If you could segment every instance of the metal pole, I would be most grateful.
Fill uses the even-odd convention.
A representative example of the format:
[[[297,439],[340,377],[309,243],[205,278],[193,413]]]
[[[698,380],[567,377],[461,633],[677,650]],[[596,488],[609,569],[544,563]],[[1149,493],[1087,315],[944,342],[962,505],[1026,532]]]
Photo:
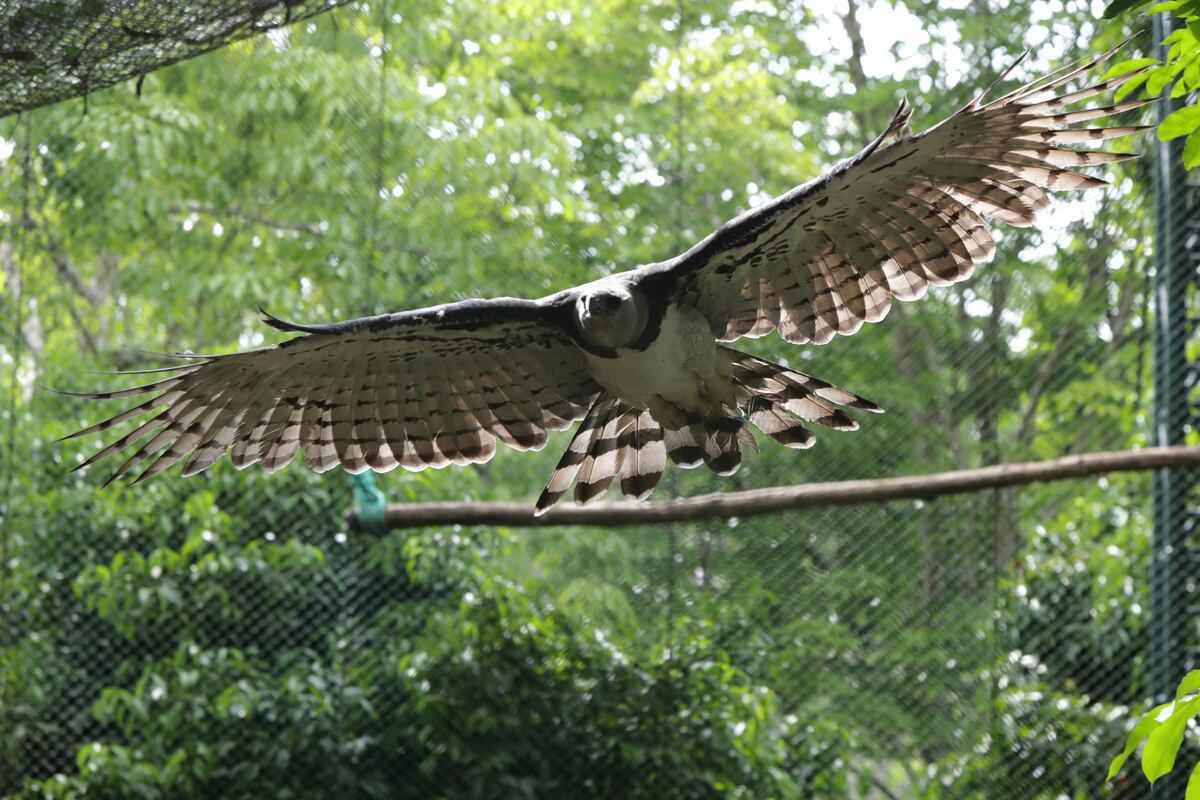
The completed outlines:
[[[1193,199],[1182,163],[1182,138],[1173,142],[1157,142],[1154,155],[1156,309],[1155,328],[1155,443],[1161,446],[1184,443],[1187,428],[1196,424],[1188,397],[1200,372],[1200,363],[1189,363],[1187,344],[1192,331],[1187,305],[1189,284],[1196,282],[1196,265],[1190,263],[1188,249],[1197,249]],[[1150,632],[1151,688],[1156,703],[1170,700],[1181,677],[1195,664],[1195,642],[1189,632],[1191,593],[1188,587],[1198,562],[1189,541],[1199,511],[1189,507],[1189,497],[1198,477],[1195,469],[1163,468],[1155,471]],[[1154,800],[1184,800],[1186,771],[1176,770],[1154,785]],[[1152,25],[1157,57],[1165,60],[1167,50],[1161,43],[1171,30],[1171,21],[1167,14],[1156,14]],[[1165,99],[1156,106],[1159,123],[1181,103]]]

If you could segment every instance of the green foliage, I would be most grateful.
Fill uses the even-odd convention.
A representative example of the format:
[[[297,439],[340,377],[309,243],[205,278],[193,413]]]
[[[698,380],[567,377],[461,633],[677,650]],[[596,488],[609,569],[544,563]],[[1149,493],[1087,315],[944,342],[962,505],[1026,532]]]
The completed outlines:
[[[81,573],[73,586],[88,608],[124,636],[149,635],[176,627],[179,618],[202,620],[206,625],[218,618],[227,626],[244,623],[252,608],[265,604],[285,607],[296,602],[304,581],[324,563],[321,550],[293,539],[276,543],[257,541],[238,543],[228,516],[212,505],[213,497],[208,493],[197,493],[188,499],[185,508],[196,527],[178,550],[167,547],[156,548],[147,555],[123,550],[116,553],[108,566],[96,565]],[[203,630],[188,631],[189,636],[203,636]]]
[[[1062,795],[1078,799],[1110,797],[1112,792],[1099,784],[1092,769],[1120,744],[1124,729],[1122,707],[1088,703],[1076,695],[1046,691],[1046,687],[1033,684],[1003,691],[993,703],[1000,722],[993,730],[996,740],[986,754],[973,758],[948,759],[938,766],[942,776],[953,777],[954,796],[983,800],[994,796],[998,776],[1025,778],[1032,786],[1053,779]]]
[[[807,726],[781,713],[779,699],[766,686],[756,685],[730,657],[724,626],[707,620],[681,619],[676,633],[655,652],[630,652],[604,632],[552,607],[540,607],[514,587],[490,579],[467,596],[465,607],[430,618],[426,641],[438,643],[432,652],[420,651],[406,659],[424,735],[440,743],[439,754],[423,762],[437,786],[454,795],[471,796],[481,787],[496,787],[503,796],[542,797],[546,795],[656,797],[666,796],[809,796],[844,790],[846,775],[819,767],[820,762],[834,759],[846,744],[844,734],[830,725]],[[588,765],[578,770],[563,771],[562,764]]]
[[[1143,742],[1141,761],[1142,772],[1151,785],[1172,770],[1190,723],[1200,712],[1200,670],[1192,670],[1180,681],[1174,700],[1154,707],[1137,723],[1127,737],[1123,750],[1112,759],[1107,776],[1110,781],[1117,776],[1126,762]],[[1187,785],[1186,794],[1188,800],[1200,795],[1200,763],[1193,770]]]
[[[369,741],[353,734],[345,720],[373,712],[360,687],[348,684],[340,672],[315,662],[299,663],[290,669],[270,669],[239,651],[225,648],[206,650],[186,643],[174,655],[148,666],[130,689],[105,689],[92,710],[98,721],[115,726],[132,745],[94,743],[79,750],[77,779],[54,779],[26,786],[24,797],[136,796],[153,797],[259,796],[266,785],[279,797],[311,796],[312,786],[358,785],[370,796],[383,796],[367,774],[361,781],[353,772]]]
[[[1143,86],[1148,97],[1157,97],[1170,85],[1170,98],[1182,98],[1200,90],[1200,0],[1171,0],[1152,4],[1145,13],[1160,13],[1171,12],[1178,21],[1177,29],[1167,35],[1161,43],[1168,48],[1165,62],[1142,58],[1123,61],[1114,65],[1107,74],[1111,77],[1138,70],[1144,70],[1119,89],[1116,96],[1119,100]],[[1200,165],[1200,110],[1193,105],[1175,109],[1159,124],[1158,137],[1161,142],[1187,136],[1183,153],[1184,166],[1189,169]],[[1149,4],[1150,0],[1114,0],[1104,12],[1104,19],[1113,19],[1125,13]]]
[[[104,689],[91,711],[98,721],[113,726],[130,744],[93,744],[79,750],[77,776],[27,784],[21,797],[129,796],[259,796],[264,785],[277,797],[322,796],[328,787],[353,786],[356,793],[371,797],[426,796],[422,787],[388,780],[387,767],[398,758],[410,758],[427,782],[454,796],[492,795],[539,797],[551,792],[590,797],[724,796],[808,796],[845,790],[846,774],[822,768],[850,744],[846,734],[828,723],[806,724],[780,710],[778,698],[736,666],[720,640],[725,630],[711,622],[685,619],[665,648],[651,655],[626,653],[601,630],[570,614],[535,603],[517,587],[486,579],[469,587],[462,604],[433,613],[402,658],[372,659],[347,670],[302,652],[272,666],[239,650],[184,643],[173,655],[147,665],[131,687]],[[405,727],[387,726],[380,700],[387,700],[386,716],[403,715]],[[588,765],[564,771],[563,764]]]

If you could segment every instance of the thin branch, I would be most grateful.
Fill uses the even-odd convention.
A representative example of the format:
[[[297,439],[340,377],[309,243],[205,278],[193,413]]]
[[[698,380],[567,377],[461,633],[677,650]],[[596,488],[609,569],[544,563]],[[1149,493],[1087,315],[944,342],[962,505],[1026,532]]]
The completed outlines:
[[[899,800],[896,794],[889,789],[878,776],[871,774],[870,777],[871,783],[883,794],[890,800]]]
[[[43,222],[33,224],[44,232],[50,256],[60,283],[77,294],[95,310],[103,303],[99,290],[91,283],[84,280],[74,266],[63,244]],[[101,358],[102,348],[95,335],[85,322],[75,307],[74,301],[68,297],[65,302],[68,313],[84,347],[93,358]]]
[[[83,279],[73,265],[70,258],[60,240],[51,233],[48,228],[43,227],[48,244],[48,248],[57,273],[61,281],[72,289],[81,297],[94,307],[100,305],[102,301],[96,289]]]
[[[560,506],[539,517],[534,516],[532,503],[488,502],[444,502],[389,505],[385,510],[384,527],[388,529],[416,528],[440,525],[567,526],[621,526],[758,516],[820,506],[852,505],[908,499],[932,499],[943,496],[1026,484],[1066,480],[1121,471],[1200,466],[1200,446],[1177,446],[1126,451],[1100,452],[1040,461],[1003,464],[989,467],[885,479],[832,482],[768,488],[705,495],[669,501],[641,503],[600,503],[590,506]],[[351,527],[358,525],[357,513],[353,510],[348,514]]]
[[[326,236],[326,230],[318,224],[280,220],[237,208],[223,209],[193,201],[188,201],[182,204],[173,206],[168,210],[172,213],[178,213],[185,211],[216,218],[235,219],[245,223],[266,226],[274,229],[300,232],[315,236]]]
[[[281,220],[238,208],[223,209],[194,201],[188,201],[182,204],[173,205],[167,210],[171,213],[189,212],[217,219],[232,219],[250,224],[263,226],[278,230],[293,231],[319,237],[329,236],[327,227],[321,224],[298,221]],[[405,252],[420,258],[430,258],[430,252],[425,248],[398,242],[383,241],[375,244],[380,251],[394,251]]]

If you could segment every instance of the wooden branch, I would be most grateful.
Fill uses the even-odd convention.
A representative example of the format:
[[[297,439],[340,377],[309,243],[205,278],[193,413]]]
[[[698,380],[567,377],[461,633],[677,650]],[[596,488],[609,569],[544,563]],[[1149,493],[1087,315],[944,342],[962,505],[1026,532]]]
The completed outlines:
[[[981,468],[894,478],[819,483],[712,494],[658,502],[603,502],[584,507],[563,504],[536,518],[533,513],[533,503],[489,502],[444,502],[388,505],[384,514],[383,528],[398,529],[445,525],[556,526],[624,526],[757,516],[820,506],[851,505],[909,499],[934,499],[941,496],[1036,483],[1075,479],[1113,472],[1200,466],[1200,446],[1175,446],[1128,451],[1100,452],[1041,461],[1005,464]],[[358,514],[352,510],[348,516],[351,527],[358,527]]]

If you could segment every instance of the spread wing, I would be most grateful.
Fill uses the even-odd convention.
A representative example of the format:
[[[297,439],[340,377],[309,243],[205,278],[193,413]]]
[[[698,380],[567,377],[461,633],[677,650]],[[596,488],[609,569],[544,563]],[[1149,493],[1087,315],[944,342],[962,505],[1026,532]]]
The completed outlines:
[[[151,371],[170,375],[145,385],[121,391],[78,393],[92,399],[150,396],[134,407],[70,436],[102,433],[126,421],[153,415],[82,463],[80,467],[137,446],[109,481],[144,466],[137,480],[148,478],[186,458],[185,476],[210,467],[228,448],[237,469],[259,462],[268,473],[283,467],[299,453],[312,469],[323,472],[340,463],[350,472],[387,471],[399,465],[411,470],[489,460],[498,440],[518,450],[541,449],[549,431],[563,429],[584,416],[598,390],[580,352],[557,321],[556,309],[544,302],[506,299],[467,301],[417,311],[316,326],[294,325],[268,316],[267,322],[278,329],[306,334],[273,347],[228,355],[188,357],[187,364]]]
[[[911,112],[903,102],[886,131],[863,150],[819,178],[733,220],[686,253],[649,270],[672,276],[679,301],[693,305],[706,317],[715,336],[723,340],[761,336],[775,329],[790,343],[826,343],[837,334],[851,334],[886,315],[893,299],[912,300],[922,297],[929,285],[949,285],[967,277],[976,263],[989,259],[995,250],[987,218],[1027,227],[1050,202],[1045,189],[1083,189],[1106,184],[1101,179],[1073,172],[1070,168],[1122,161],[1135,155],[1073,149],[1067,146],[1134,134],[1144,127],[1078,128],[1072,126],[1137,108],[1149,99],[1068,112],[1064,108],[1100,95],[1132,78],[1136,72],[1059,96],[1063,86],[1111,56],[1115,49],[1088,63],[1042,79],[985,103],[986,91],[960,111],[917,137],[904,134]]]

